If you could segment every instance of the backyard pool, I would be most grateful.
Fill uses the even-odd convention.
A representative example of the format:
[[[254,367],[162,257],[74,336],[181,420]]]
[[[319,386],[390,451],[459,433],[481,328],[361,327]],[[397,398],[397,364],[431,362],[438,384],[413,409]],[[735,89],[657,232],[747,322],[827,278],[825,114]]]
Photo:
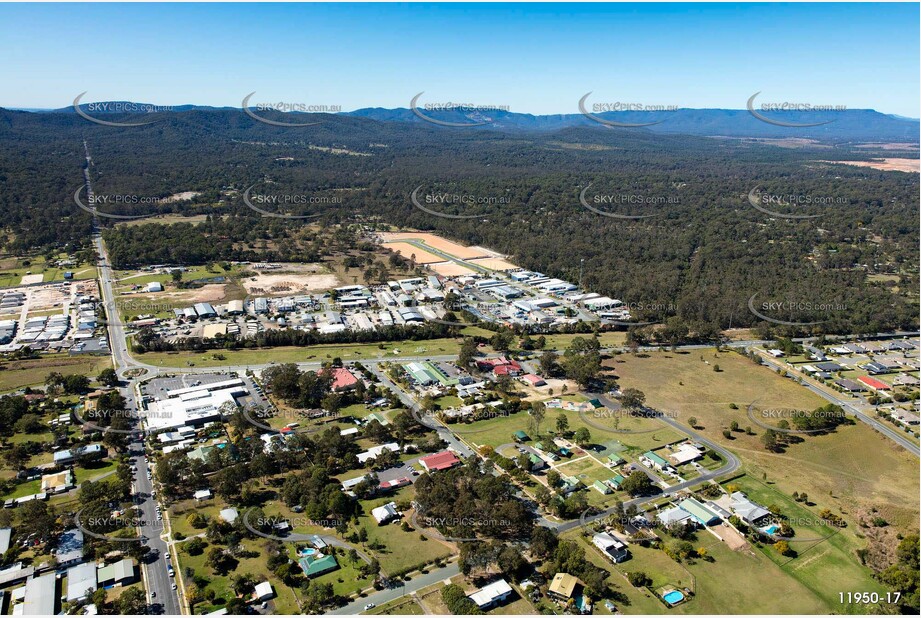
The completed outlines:
[[[773,524],[763,530],[770,535],[774,535],[780,528],[777,524]]]
[[[685,599],[683,593],[677,590],[673,590],[663,595],[663,599],[670,605],[675,605],[679,603]]]

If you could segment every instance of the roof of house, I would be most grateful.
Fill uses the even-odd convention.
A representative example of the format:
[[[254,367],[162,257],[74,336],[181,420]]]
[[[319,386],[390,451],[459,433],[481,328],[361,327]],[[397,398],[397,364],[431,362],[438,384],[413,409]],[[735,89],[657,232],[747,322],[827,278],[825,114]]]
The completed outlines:
[[[482,608],[510,593],[513,590],[506,580],[500,579],[491,583],[468,596],[472,601]]]
[[[578,578],[568,573],[556,573],[549,587],[549,592],[568,598],[572,597],[574,591],[579,582]]]
[[[661,466],[668,466],[669,464],[665,459],[651,451],[647,451],[644,455],[645,457],[654,463]]]
[[[461,462],[453,452],[447,450],[435,454],[420,458],[419,461],[427,470],[434,471],[447,469],[459,464]]]
[[[229,523],[233,523],[237,519],[239,515],[237,509],[230,507],[223,509],[219,511],[220,518]]]
[[[606,552],[610,552],[611,549],[618,550],[626,548],[626,544],[613,536],[606,532],[595,533],[592,539],[593,544]]]
[[[709,525],[716,522],[720,519],[718,515],[703,504],[693,498],[688,498],[679,503],[680,507],[692,515],[697,521],[703,525]]]
[[[673,507],[658,513],[657,518],[663,525],[667,526],[676,523],[681,523],[685,522],[692,517],[690,513],[679,507]]]
[[[4,553],[9,549],[12,531],[12,528],[0,528],[0,554]]]
[[[517,430],[517,431],[513,433],[514,437],[523,440],[528,439],[528,437],[527,433],[522,430]]]
[[[255,597],[258,599],[263,599],[269,597],[274,596],[274,591],[270,582],[267,581],[256,584],[254,591]]]
[[[731,499],[730,505],[732,509],[738,516],[747,521],[752,522],[756,521],[770,514],[769,511],[760,505],[749,500],[743,492],[736,492],[730,495]]]
[[[399,515],[394,502],[391,502],[371,510],[372,515],[378,523],[383,523]]]
[[[308,556],[300,559],[298,562],[305,574],[309,577],[317,575],[338,568],[338,564],[334,555],[324,555],[319,557]]]
[[[98,570],[97,577],[100,584],[109,581],[119,582],[134,578],[134,563],[129,557],[122,560],[105,566]]]

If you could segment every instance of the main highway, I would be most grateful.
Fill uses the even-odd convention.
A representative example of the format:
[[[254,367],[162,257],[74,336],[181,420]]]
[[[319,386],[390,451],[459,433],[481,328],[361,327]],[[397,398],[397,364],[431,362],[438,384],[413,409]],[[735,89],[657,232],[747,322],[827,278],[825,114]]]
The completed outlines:
[[[135,467],[134,496],[140,511],[138,515],[140,540],[151,550],[140,564],[150,613],[159,613],[179,616],[184,608],[169,576],[167,554],[168,546],[163,537],[164,529],[157,512],[157,502],[152,495],[153,483],[148,477],[149,467],[142,440],[133,435],[129,450],[132,463]],[[141,368],[140,364],[135,362],[128,351],[124,325],[120,321],[114,288],[114,277],[106,248],[101,236],[98,216],[94,221],[93,242],[99,257],[98,268],[100,287],[100,297],[105,310],[107,335],[114,368],[121,380],[119,391],[126,400],[128,408],[133,413],[134,429],[139,429],[140,422],[135,380],[129,372]],[[84,172],[87,194],[92,195],[89,167],[91,158],[85,141],[86,164]]]

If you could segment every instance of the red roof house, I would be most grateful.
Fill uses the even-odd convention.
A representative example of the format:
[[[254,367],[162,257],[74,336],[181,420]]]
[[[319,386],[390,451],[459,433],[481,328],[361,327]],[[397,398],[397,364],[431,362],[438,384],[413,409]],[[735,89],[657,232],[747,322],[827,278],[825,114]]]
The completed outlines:
[[[529,373],[522,376],[522,380],[526,382],[535,387],[547,385],[546,384],[545,380],[538,375]]]
[[[454,453],[448,450],[444,451],[420,458],[419,461],[426,470],[430,472],[435,471],[449,469],[460,464],[460,461]]]

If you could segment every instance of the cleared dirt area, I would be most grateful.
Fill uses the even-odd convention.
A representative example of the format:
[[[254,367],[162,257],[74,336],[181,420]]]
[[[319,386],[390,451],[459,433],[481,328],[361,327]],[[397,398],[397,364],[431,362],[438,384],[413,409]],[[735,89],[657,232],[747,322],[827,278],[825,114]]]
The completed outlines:
[[[440,275],[448,277],[472,274],[476,271],[454,262],[440,262],[438,263],[428,264],[428,268]]]
[[[443,257],[430,253],[411,244],[406,242],[385,242],[383,246],[402,255],[404,257],[408,259],[415,254],[415,262],[418,264],[430,264],[444,261]]]
[[[386,232],[381,235],[385,242],[405,240],[419,240],[432,247],[458,258],[465,259],[477,257],[486,257],[494,254],[478,247],[467,247],[443,238],[435,234],[419,232]]]
[[[472,263],[492,270],[503,271],[515,270],[519,267],[501,258],[487,257],[485,258],[472,259],[468,261]]]
[[[270,295],[274,294],[283,295],[299,292],[312,292],[326,290],[337,286],[341,283],[335,274],[329,274],[273,273],[271,274],[259,274],[253,277],[248,277],[241,279],[240,284],[246,289],[247,293],[253,294]]]
[[[912,172],[917,173],[921,172],[921,160],[917,159],[893,158],[886,158],[882,159],[876,159],[869,161],[822,161],[828,163],[843,164],[853,166],[870,168],[885,171],[893,171]]]

